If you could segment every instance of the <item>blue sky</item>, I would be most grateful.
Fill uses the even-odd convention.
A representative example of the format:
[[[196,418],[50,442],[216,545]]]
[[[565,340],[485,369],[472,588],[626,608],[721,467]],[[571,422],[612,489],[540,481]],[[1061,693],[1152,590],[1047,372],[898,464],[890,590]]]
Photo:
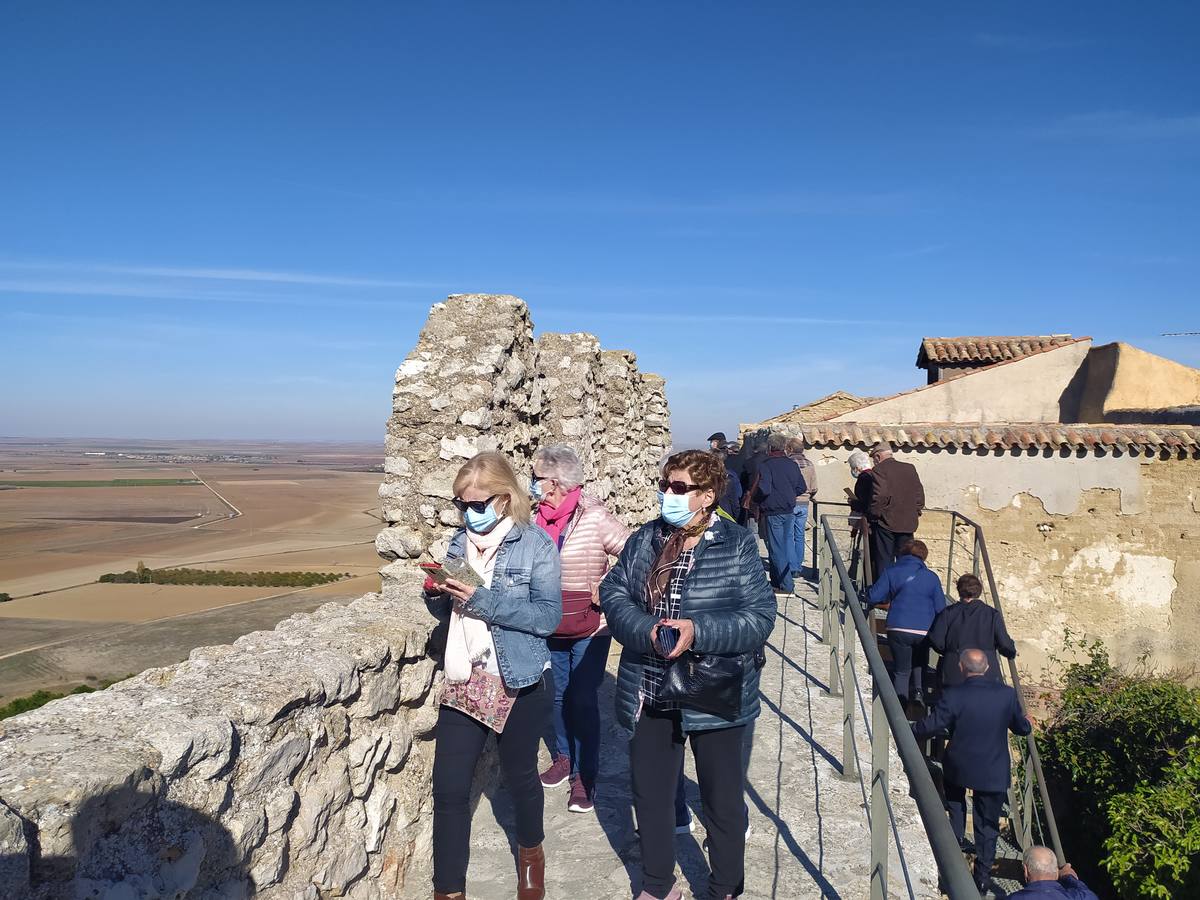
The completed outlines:
[[[538,330],[588,330],[667,377],[679,444],[770,415],[837,389],[877,395],[919,384],[913,362],[921,335],[1069,332],[1131,343],[1200,366],[1200,339],[1159,333],[1200,330],[1200,53],[1200,7],[1194,3],[817,4],[785,3],[50,3],[9,1],[0,16],[0,435],[382,439],[394,370],[412,346],[429,305],[450,292],[514,293],[529,301]]]

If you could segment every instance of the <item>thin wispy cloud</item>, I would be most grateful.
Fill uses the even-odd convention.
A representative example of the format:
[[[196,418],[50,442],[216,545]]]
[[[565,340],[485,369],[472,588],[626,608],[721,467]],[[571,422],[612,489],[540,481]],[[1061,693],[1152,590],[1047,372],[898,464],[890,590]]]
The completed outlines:
[[[1039,134],[1042,138],[1064,140],[1087,140],[1121,142],[1135,142],[1189,140],[1200,138],[1200,114],[1176,115],[1151,114],[1122,110],[1092,112],[1066,116],[1040,130]]]
[[[653,216],[775,216],[786,217],[894,214],[913,210],[929,200],[925,191],[907,188],[867,191],[836,191],[802,188],[782,188],[770,191],[730,191],[705,195],[685,196],[618,191],[548,189],[534,184],[504,187],[484,186],[467,190],[413,192],[401,199],[382,194],[355,192],[331,186],[286,182],[304,190],[367,202],[401,206],[412,209],[428,208],[466,213],[516,213],[550,215]]]
[[[446,282],[415,280],[401,280],[302,272],[224,268],[132,265],[78,262],[52,262],[0,261],[0,269],[69,273],[135,276],[168,279],[262,283],[294,285],[335,286],[367,288],[438,288],[447,286]]]
[[[725,314],[687,313],[658,313],[634,311],[600,311],[584,312],[573,310],[539,307],[539,311],[544,314],[572,317],[576,321],[587,318],[623,322],[670,323],[682,326],[687,325],[813,325],[846,326],[875,325],[885,326],[898,324],[893,321],[859,318],[835,318],[746,313]]]
[[[974,35],[974,41],[977,45],[994,49],[1022,53],[1039,53],[1088,46],[1093,42],[1089,39],[1077,38],[1066,38],[1044,35],[1009,33],[982,32]]]

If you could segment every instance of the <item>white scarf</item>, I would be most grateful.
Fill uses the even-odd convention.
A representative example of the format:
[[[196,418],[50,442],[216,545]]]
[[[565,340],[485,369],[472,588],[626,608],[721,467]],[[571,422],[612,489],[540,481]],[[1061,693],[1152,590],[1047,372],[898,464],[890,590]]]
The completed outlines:
[[[480,664],[495,666],[495,649],[489,626],[485,621],[469,613],[461,614],[455,609],[451,614],[444,667],[446,680],[452,683],[462,683],[469,680],[473,666]],[[490,588],[499,547],[514,525],[511,517],[504,517],[488,532],[481,535],[466,529],[467,562],[481,578],[486,586]]]

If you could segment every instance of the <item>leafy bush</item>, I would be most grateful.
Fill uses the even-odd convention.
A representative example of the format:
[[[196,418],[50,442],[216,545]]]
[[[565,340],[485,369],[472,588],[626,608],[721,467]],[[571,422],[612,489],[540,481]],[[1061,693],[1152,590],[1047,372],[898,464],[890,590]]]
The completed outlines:
[[[1067,664],[1061,701],[1041,740],[1048,778],[1053,782],[1065,837],[1075,859],[1097,861],[1122,898],[1166,898],[1200,895],[1200,709],[1200,691],[1172,678],[1143,671],[1126,671],[1113,666],[1102,643],[1073,642],[1068,638],[1068,648],[1083,651],[1086,661]]]
[[[11,596],[7,593],[0,592],[0,602],[7,602],[12,600]]]
[[[0,720],[13,716],[36,709],[54,700],[60,699],[68,694],[39,690],[32,694],[12,701],[4,706],[0,706]],[[69,692],[71,694],[82,694],[94,692],[94,688],[82,685]]]

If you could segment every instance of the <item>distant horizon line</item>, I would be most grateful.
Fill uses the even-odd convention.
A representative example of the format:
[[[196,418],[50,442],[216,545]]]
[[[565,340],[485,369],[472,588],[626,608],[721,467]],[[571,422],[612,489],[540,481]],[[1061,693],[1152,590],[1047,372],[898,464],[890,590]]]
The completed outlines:
[[[279,438],[261,437],[255,438],[193,437],[179,438],[117,437],[61,435],[0,435],[0,442],[87,442],[115,444],[125,442],[151,444],[207,443],[284,444],[351,444],[376,445],[382,448],[384,444],[384,437],[374,440],[362,438]]]

